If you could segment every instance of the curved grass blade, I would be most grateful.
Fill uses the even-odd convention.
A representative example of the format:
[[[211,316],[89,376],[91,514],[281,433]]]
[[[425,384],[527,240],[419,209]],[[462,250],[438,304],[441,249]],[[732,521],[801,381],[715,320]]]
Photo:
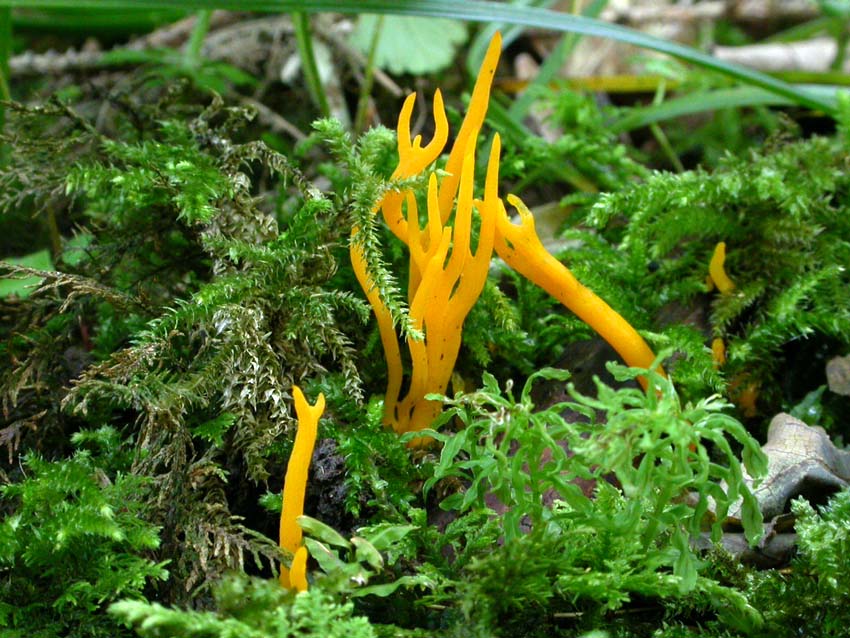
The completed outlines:
[[[757,87],[743,86],[739,87],[700,91],[667,100],[661,104],[632,109],[624,117],[614,120],[608,128],[615,133],[625,132],[682,116],[722,109],[744,107],[790,105],[795,103],[791,100]],[[811,92],[828,100],[836,100],[837,87],[806,87]]]

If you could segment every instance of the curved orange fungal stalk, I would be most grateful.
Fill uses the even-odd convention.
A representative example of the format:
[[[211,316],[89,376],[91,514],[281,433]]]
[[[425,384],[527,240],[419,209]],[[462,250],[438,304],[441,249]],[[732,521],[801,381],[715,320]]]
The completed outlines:
[[[388,380],[384,404],[395,406],[400,393],[403,373],[401,356],[391,313],[384,303],[368,272],[365,256],[362,249],[354,240],[360,230],[358,226],[353,226],[349,251],[353,270],[375,314],[388,368]],[[435,132],[433,138],[425,147],[421,146],[421,136],[410,139],[410,121],[416,98],[415,92],[407,96],[397,122],[399,161],[392,178],[406,178],[418,174],[437,159],[448,139],[448,123],[441,94],[437,89],[433,101]],[[393,191],[388,193],[374,206],[373,215],[380,209],[390,230],[407,245],[408,231],[407,221],[402,211],[405,200],[415,203],[412,193]],[[421,277],[411,264],[411,281],[417,281]]]
[[[498,198],[496,190],[498,178],[499,138],[494,139],[488,164],[484,202],[473,198],[475,159],[475,145],[469,147],[462,166],[453,227],[441,224],[436,175],[430,176],[428,197],[428,249],[424,247],[424,233],[411,223],[409,230],[410,259],[418,262],[423,272],[422,280],[411,302],[410,316],[425,335],[424,342],[408,341],[413,368],[409,391],[398,407],[393,425],[400,432],[419,431],[427,427],[441,412],[441,403],[424,398],[427,393],[445,393],[460,349],[463,322],[485,286],[494,244],[496,219],[493,204]],[[471,248],[473,208],[478,210],[481,220],[478,244],[474,252]],[[418,440],[413,445],[424,445],[426,441]]]
[[[401,354],[391,313],[383,301],[368,272],[366,260],[361,247],[352,241],[350,245],[350,258],[354,272],[372,308],[376,318],[387,365],[388,373],[387,391],[385,397],[385,405],[395,405],[400,393],[403,373]]]
[[[656,357],[644,340],[630,324],[603,300],[579,282],[568,268],[548,252],[542,244],[536,232],[533,215],[519,198],[509,194],[508,201],[520,213],[520,225],[515,225],[509,220],[506,210],[501,205],[497,222],[496,251],[509,266],[553,296],[592,328],[617,351],[628,366],[650,369]],[[645,390],[649,384],[645,378],[638,377]]]
[[[445,225],[451,216],[455,198],[458,194],[464,162],[470,147],[474,149],[480,129],[483,124],[489,104],[490,91],[501,51],[501,36],[498,32],[491,40],[475,82],[467,111],[448,158],[438,190],[438,206],[441,224]],[[432,141],[422,150],[419,136],[410,143],[410,120],[414,101],[409,96],[402,107],[397,128],[398,132],[399,164],[393,174],[394,178],[409,177],[420,173],[437,158],[447,139],[448,127],[441,95],[438,90],[434,100],[436,130]],[[396,192],[387,194],[379,205],[389,228],[398,238],[407,243],[409,235],[407,228],[409,220],[417,219],[411,197]],[[412,260],[410,270],[409,299],[413,297],[422,277],[422,268]],[[405,202],[407,203],[407,216],[401,211]]]
[[[725,271],[724,266],[726,253],[725,251],[726,247],[725,242],[719,242],[716,246],[709,265],[709,276],[722,295],[728,293],[735,288],[734,282],[728,276]]]
[[[454,142],[444,169],[445,173],[439,183],[437,199],[440,222],[445,226],[455,209],[454,202],[460,185],[464,162],[470,148],[474,151],[479,131],[484,121],[489,104],[490,91],[501,51],[501,35],[497,32],[491,40],[476,79],[466,114]],[[398,228],[397,236],[404,241],[407,234],[404,230],[408,220],[415,219],[409,200],[406,220],[401,211],[401,199],[397,197],[386,198],[381,208],[390,229]],[[403,108],[400,115],[398,128],[399,138],[400,158],[402,151],[402,139],[407,140],[409,135],[410,110]],[[414,296],[422,277],[420,267],[411,261],[409,283],[409,299]],[[446,121],[442,100],[437,100],[435,95],[435,120],[438,124]],[[434,139],[446,140],[445,130],[436,132]],[[397,167],[395,177],[410,176],[403,175]],[[407,169],[413,164],[405,161],[403,168]],[[457,218],[453,224],[457,226]]]
[[[472,200],[472,173],[475,159],[470,154],[468,168],[470,174],[467,192],[461,184],[461,191],[465,196],[458,196],[458,207],[463,200],[466,212],[462,217],[462,239],[457,240],[465,254],[462,268],[455,278],[460,280],[452,296],[452,303],[449,308],[449,325],[463,322],[480,295],[486,282],[495,242],[497,217],[499,209],[498,185],[500,150],[500,137],[497,132],[492,140],[485,179],[485,192],[483,200]],[[473,206],[479,211],[480,225],[478,242],[474,255],[470,248],[471,232],[471,211]],[[460,338],[460,330],[456,333]]]
[[[418,341],[408,337],[408,346],[411,357],[412,370],[409,387],[406,395],[393,410],[393,405],[385,402],[385,413],[394,429],[400,433],[411,431],[412,416],[420,403],[424,401],[424,396],[430,392],[440,392],[439,388],[434,386],[434,377],[439,375],[438,362],[429,357],[428,346],[433,334],[437,332],[436,327],[426,321],[427,307],[439,293],[441,266],[448,252],[451,238],[451,229],[446,228],[442,231],[440,244],[430,252],[431,257],[423,274],[422,282],[410,305],[410,317],[415,327],[425,333],[425,339]]]
[[[411,140],[410,133],[410,124],[413,108],[415,103],[416,93],[412,93],[407,96],[400,112],[397,127],[397,140],[399,156],[399,163],[392,175],[392,179],[400,179],[418,175],[434,162],[440,155],[448,139],[448,121],[445,111],[441,91],[436,89],[433,100],[433,110],[435,129],[433,138],[424,148],[421,144],[421,136],[417,136]]]
[[[484,286],[492,253],[495,230],[495,213],[485,220],[485,210],[493,210],[492,195],[486,206],[473,198],[475,145],[488,107],[490,90],[501,50],[501,37],[497,34],[491,41],[474,86],[468,109],[451,151],[442,177],[430,176],[428,197],[428,221],[425,229],[420,229],[415,196],[409,189],[387,192],[373,210],[380,210],[391,232],[408,246],[411,254],[408,293],[411,324],[425,335],[424,341],[407,340],[413,368],[406,396],[399,398],[402,379],[402,360],[390,312],[381,299],[369,275],[363,250],[352,240],[359,229],[353,228],[350,252],[354,271],[376,315],[388,366],[388,387],[385,400],[385,419],[398,433],[428,427],[441,408],[439,402],[424,400],[425,394],[445,392],[459,351],[462,326],[465,318]],[[393,174],[396,180],[418,175],[437,159],[448,139],[448,124],[440,91],[434,95],[435,134],[424,148],[420,136],[411,139],[410,123],[415,103],[415,95],[408,96],[403,104],[397,125],[399,162]],[[470,248],[473,206],[478,208],[482,221],[479,241],[474,256]],[[488,183],[496,184],[489,176],[498,169],[498,151],[491,155]],[[447,225],[454,211],[453,225]]]
[[[325,408],[325,396],[320,393],[315,405],[310,406],[299,387],[293,385],[293,394],[298,425],[292,452],[287,467],[283,490],[283,499],[280,523],[280,547],[293,555],[292,568],[281,565],[280,582],[282,586],[300,591],[306,588],[306,549],[301,545],[303,532],[296,519],[303,514],[304,500],[309,467],[316,439],[319,419]]]

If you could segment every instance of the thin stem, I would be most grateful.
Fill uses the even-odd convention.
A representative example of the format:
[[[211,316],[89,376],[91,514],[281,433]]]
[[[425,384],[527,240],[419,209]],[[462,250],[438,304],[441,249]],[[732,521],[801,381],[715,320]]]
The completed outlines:
[[[312,43],[309,14],[301,12],[292,13],[292,17],[298,50],[301,60],[303,72],[308,91],[314,102],[318,107],[323,117],[330,117],[329,105],[319,73]]]
[[[61,233],[59,229],[54,205],[50,204],[47,208],[47,213],[46,218],[50,242],[51,259],[53,264],[58,264],[59,259],[62,254],[63,250]]]
[[[359,133],[365,129],[367,113],[373,85],[375,66],[375,58],[383,26],[384,16],[380,15],[376,21],[372,35],[367,59],[364,71],[364,78],[360,90],[356,115],[354,125],[354,132]]]
[[[685,170],[683,165],[672,147],[666,135],[657,123],[651,123],[649,128],[662,150],[677,172],[681,173]],[[658,106],[663,102],[665,94],[665,82],[662,80],[659,85],[653,101],[653,106]]]
[[[673,494],[673,490],[669,481],[662,481],[660,489],[654,500],[651,514],[648,517],[648,524],[643,533],[643,543],[645,547],[649,547],[654,543],[659,531],[661,527],[661,516],[672,498]],[[641,462],[646,462],[646,458]]]
[[[842,71],[846,57],[848,45],[848,39],[850,39],[850,34],[848,31],[847,19],[843,17],[835,19],[834,28],[834,36],[836,41],[837,49],[835,57],[830,67],[830,71]]]
[[[0,8],[0,99],[8,101],[11,97],[9,86],[10,69],[9,62],[11,55],[12,23],[11,18],[11,8]]]
[[[209,29],[212,12],[212,10],[201,10],[196,15],[196,20],[187,45],[184,58],[186,64],[189,68],[196,69],[201,65],[201,54],[203,43]]]

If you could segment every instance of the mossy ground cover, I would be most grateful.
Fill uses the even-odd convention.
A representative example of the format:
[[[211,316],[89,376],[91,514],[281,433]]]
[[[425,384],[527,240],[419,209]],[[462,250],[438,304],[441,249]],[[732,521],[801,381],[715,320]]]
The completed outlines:
[[[374,209],[388,193],[407,192],[425,230],[430,179],[445,180],[448,150],[424,171],[400,176],[396,123],[401,100],[375,84],[380,38],[362,36],[363,59],[333,81],[310,72],[333,41],[329,15],[285,23],[306,74],[289,86],[255,68],[206,58],[217,31],[259,16],[200,13],[182,27],[185,48],[110,52],[104,63],[37,78],[12,75],[0,153],[0,402],[0,517],[0,634],[11,636],[743,636],[846,636],[850,513],[846,491],[793,502],[798,548],[777,567],[761,570],[723,549],[723,536],[740,531],[755,548],[765,545],[780,524],[763,524],[751,482],[767,469],[761,446],[771,416],[786,410],[825,430],[839,446],[847,435],[848,398],[826,379],[826,363],[850,353],[850,103],[838,94],[818,116],[821,134],[808,131],[809,105],[728,109],[689,120],[664,119],[664,89],[615,108],[594,94],[563,82],[539,83],[519,98],[498,80],[531,40],[515,39],[498,66],[491,108],[476,135],[484,149],[500,134],[499,193],[524,197],[546,249],[639,332],[659,358],[645,370],[627,369],[587,325],[529,280],[495,257],[463,326],[462,343],[449,383],[423,395],[439,408],[423,432],[397,433],[388,427],[386,337],[372,314],[382,306],[399,341],[404,390],[416,384],[416,352],[429,333],[413,295],[411,255]],[[278,543],[282,485],[298,425],[293,406],[293,386],[325,402],[307,484],[304,530],[309,588],[297,594],[279,585],[278,568],[293,559]],[[475,74],[460,64],[447,69],[394,70],[400,83],[421,88],[414,133],[432,138],[431,95],[442,85],[450,131],[460,132]],[[490,34],[453,22],[442,53],[476,67]],[[175,16],[123,12],[102,39],[121,45],[144,17],[166,32]],[[726,89],[725,81],[698,66],[690,70],[675,99]],[[481,150],[468,167],[470,197],[485,198],[486,153]],[[720,241],[731,289],[705,279]],[[439,29],[386,14],[367,29]],[[16,29],[15,52],[38,51],[47,35]],[[350,259],[355,244],[380,306],[366,296]],[[478,208],[469,222],[469,245],[479,248],[487,231]],[[41,14],[19,11],[10,23],[21,25]],[[555,51],[566,56],[574,45],[566,36]],[[628,129],[637,117],[653,120],[648,127]],[[79,12],[52,14],[72,25]]]

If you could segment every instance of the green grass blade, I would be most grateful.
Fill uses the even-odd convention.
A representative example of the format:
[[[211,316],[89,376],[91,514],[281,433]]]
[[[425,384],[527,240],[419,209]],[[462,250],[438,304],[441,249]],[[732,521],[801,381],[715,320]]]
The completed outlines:
[[[212,12],[208,9],[197,12],[195,25],[192,30],[188,44],[185,51],[185,59],[187,66],[193,69],[198,69],[201,65],[203,43],[209,29]]]
[[[319,109],[323,117],[330,117],[330,110],[324,87],[321,80],[313,47],[309,14],[302,12],[293,12],[291,16],[295,30],[296,41],[299,54],[301,59],[302,71],[308,91],[313,101]]]
[[[11,18],[11,10],[8,8],[0,8],[0,100],[10,100],[9,81],[9,62],[11,55],[12,23]],[[0,107],[0,126],[2,126],[3,118],[3,111]]]
[[[795,103],[787,98],[756,87],[743,86],[737,87],[695,92],[684,96],[670,99],[660,104],[630,110],[625,116],[614,121],[610,126],[610,130],[616,133],[625,132],[682,116],[722,109],[743,107],[789,105]],[[824,100],[835,101],[837,89],[833,87],[813,87],[807,87],[807,89]]]
[[[131,6],[141,8],[226,9],[241,11],[308,12],[367,13],[409,15],[452,18],[461,20],[490,23],[496,21],[530,27],[569,32],[612,39],[669,55],[717,72],[783,97],[794,103],[832,114],[837,110],[835,101],[786,83],[754,70],[719,60],[708,54],[678,43],[664,40],[621,26],[586,17],[567,14],[541,8],[517,6],[484,0],[368,0],[134,0]],[[128,7],[128,0],[0,0],[0,6],[79,8],[106,9]]]
[[[360,86],[357,108],[353,128],[356,134],[364,132],[366,125],[366,121],[373,83],[375,66],[375,58],[383,28],[383,17],[380,17],[375,24],[371,39],[364,71],[364,79]]]
[[[482,63],[491,39],[496,31],[500,31],[502,36],[503,48],[508,48],[522,33],[525,27],[496,21],[492,21],[483,25],[470,43],[466,61],[467,74],[474,77]],[[550,8],[557,0],[509,0],[515,6],[519,7]]]
[[[120,9],[104,10],[65,8],[58,9],[49,7],[45,9],[38,8],[15,12],[12,17],[14,30],[30,32],[68,34],[82,34],[86,36],[106,36],[110,38],[126,37],[146,32],[189,16],[194,12],[182,9],[168,8],[153,9],[124,7]],[[14,6],[24,7],[23,3]]]
[[[580,34],[573,32],[564,35],[550,55],[544,60],[539,69],[537,74],[522,95],[518,97],[510,107],[510,115],[518,120],[524,118],[536,98],[534,88],[543,86],[556,79],[566,59],[572,54],[580,39]],[[582,15],[596,19],[608,4],[608,0],[593,0],[583,11]]]

